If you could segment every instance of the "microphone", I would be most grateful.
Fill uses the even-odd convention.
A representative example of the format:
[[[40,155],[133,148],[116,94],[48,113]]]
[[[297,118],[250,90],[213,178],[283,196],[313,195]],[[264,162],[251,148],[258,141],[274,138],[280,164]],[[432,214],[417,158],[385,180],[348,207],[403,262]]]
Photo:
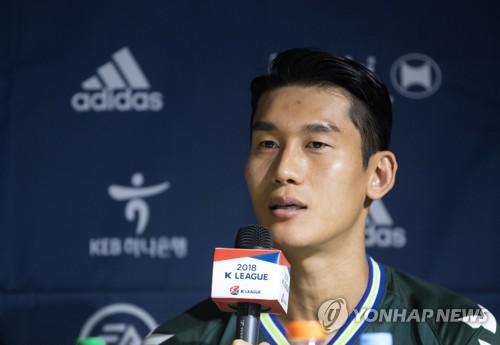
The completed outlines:
[[[246,225],[239,229],[235,242],[235,248],[215,248],[212,278],[212,288],[211,297],[222,312],[236,312],[236,339],[241,339],[253,345],[257,345],[259,335],[260,313],[287,314],[288,301],[290,281],[290,265],[281,251],[272,248],[272,239],[268,229],[260,225]]]
[[[236,317],[237,315],[236,330],[236,338],[244,340],[252,345],[256,345],[258,341],[260,322],[261,305],[256,303],[241,302],[237,304]],[[246,225],[239,229],[235,242],[235,248],[246,249],[272,249],[272,239],[268,229],[259,225]]]

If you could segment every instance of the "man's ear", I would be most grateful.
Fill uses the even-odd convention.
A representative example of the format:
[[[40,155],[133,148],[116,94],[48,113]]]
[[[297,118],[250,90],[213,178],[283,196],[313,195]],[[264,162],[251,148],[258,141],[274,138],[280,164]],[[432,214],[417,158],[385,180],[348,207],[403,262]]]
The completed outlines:
[[[380,199],[391,190],[395,182],[396,173],[398,166],[395,155],[389,151],[380,151],[371,156],[368,167],[370,175],[368,180],[367,193],[367,197],[372,200]]]

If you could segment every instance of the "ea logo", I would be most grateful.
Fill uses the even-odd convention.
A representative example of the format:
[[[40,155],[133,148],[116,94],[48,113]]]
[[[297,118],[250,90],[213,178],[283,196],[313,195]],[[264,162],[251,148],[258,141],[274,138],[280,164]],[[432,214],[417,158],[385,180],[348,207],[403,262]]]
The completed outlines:
[[[318,319],[320,322],[325,333],[331,333],[338,330],[344,325],[348,318],[348,314],[346,302],[343,298],[338,298],[333,300],[329,300],[323,303],[320,307],[318,311]]]
[[[393,63],[390,74],[392,83],[395,89],[403,96],[414,99],[421,99],[429,97],[439,89],[442,81],[442,73],[437,63],[431,57],[418,53],[411,53],[402,56]]]
[[[230,291],[231,295],[238,295],[239,291],[239,286],[234,286],[230,288]]]
[[[100,337],[104,339],[107,345],[117,344],[118,345],[139,345],[146,335],[156,328],[157,324],[155,320],[144,310],[132,304],[119,303],[107,306],[99,310],[90,317],[84,325],[80,333],[79,338],[94,337]]]

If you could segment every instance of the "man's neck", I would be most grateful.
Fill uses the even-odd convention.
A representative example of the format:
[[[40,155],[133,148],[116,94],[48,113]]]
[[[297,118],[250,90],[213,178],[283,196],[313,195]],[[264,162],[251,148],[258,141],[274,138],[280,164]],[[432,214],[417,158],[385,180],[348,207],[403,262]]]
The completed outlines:
[[[347,246],[333,251],[315,253],[306,257],[291,259],[291,283],[288,314],[280,317],[280,321],[284,324],[292,320],[314,320],[318,318],[317,314],[319,308],[324,302],[338,298],[343,298],[347,303],[348,312],[351,313],[361,299],[367,287],[369,270],[364,247],[358,248]]]

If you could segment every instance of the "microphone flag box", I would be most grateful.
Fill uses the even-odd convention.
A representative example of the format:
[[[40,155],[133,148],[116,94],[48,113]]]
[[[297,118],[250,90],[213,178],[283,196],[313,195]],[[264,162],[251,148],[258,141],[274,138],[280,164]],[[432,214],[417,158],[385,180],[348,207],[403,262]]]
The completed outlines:
[[[222,312],[234,312],[237,308],[237,303],[246,302],[260,304],[263,312],[277,314],[287,314],[290,280],[290,264],[280,250],[274,249],[249,249],[227,248],[216,248],[214,256],[211,297]]]

